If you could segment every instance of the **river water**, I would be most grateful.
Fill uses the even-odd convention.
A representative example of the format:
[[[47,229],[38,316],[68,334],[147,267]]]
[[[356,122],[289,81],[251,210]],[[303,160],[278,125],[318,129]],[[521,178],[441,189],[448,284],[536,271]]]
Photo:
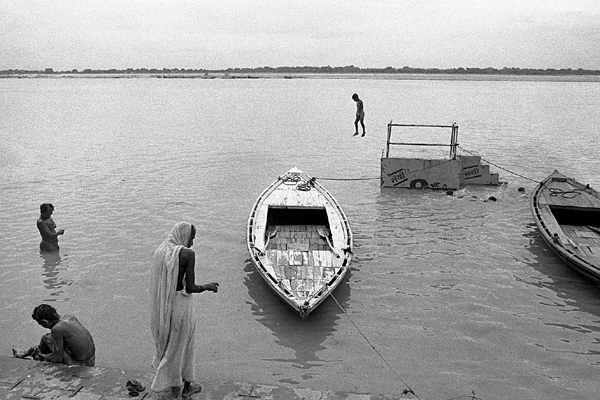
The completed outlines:
[[[197,331],[197,374],[200,379],[234,380],[363,393],[401,394],[408,386],[422,399],[448,399],[474,395],[482,399],[595,399],[600,391],[600,289],[570,270],[544,244],[534,224],[527,197],[537,182],[555,169],[599,188],[600,82],[506,79],[390,79],[362,76],[355,79],[76,79],[0,79],[0,196],[2,207],[0,226],[0,354],[10,355],[12,346],[25,347],[36,343],[45,331],[30,318],[33,307],[46,301],[63,313],[74,314],[92,331],[97,347],[97,365],[151,371],[152,345],[147,307],[148,271],[153,252],[176,222],[185,219],[197,225],[197,282],[219,281],[220,292],[196,295]],[[250,263],[245,244],[245,229],[250,208],[262,189],[294,165],[317,178],[339,201],[349,218],[355,238],[354,259],[347,280],[307,320],[301,320],[270,292]],[[380,160],[390,120],[397,124],[458,124],[461,149],[481,155],[507,184],[501,187],[467,187],[458,199],[439,192],[379,188]],[[41,203],[55,204],[54,221],[65,230],[59,254],[40,254],[36,221]],[[365,102],[367,136],[352,138],[355,105],[350,96],[356,91]],[[400,131],[404,138],[449,142],[450,130]],[[447,157],[447,149],[432,156]],[[419,150],[402,148],[404,155]],[[492,195],[499,201],[481,201]]]

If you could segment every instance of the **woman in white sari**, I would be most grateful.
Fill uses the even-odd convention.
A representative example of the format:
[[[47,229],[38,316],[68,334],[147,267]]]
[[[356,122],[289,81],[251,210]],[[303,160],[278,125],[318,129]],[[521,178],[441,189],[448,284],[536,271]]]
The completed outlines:
[[[196,231],[193,225],[187,222],[179,222],[174,226],[166,240],[155,251],[151,273],[150,300],[151,329],[155,345],[155,353],[153,366],[158,368],[150,389],[158,393],[169,388],[179,388],[183,385],[182,397],[186,398],[201,391],[201,386],[195,383],[194,343],[195,339],[195,321],[192,294],[207,291],[217,292],[219,284],[215,282],[202,285],[195,285],[195,253],[191,249]]]

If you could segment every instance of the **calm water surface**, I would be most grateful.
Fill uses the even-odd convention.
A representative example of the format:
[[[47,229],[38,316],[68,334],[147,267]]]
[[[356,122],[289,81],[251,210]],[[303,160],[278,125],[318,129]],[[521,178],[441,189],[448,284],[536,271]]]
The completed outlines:
[[[406,382],[421,399],[447,399],[474,394],[481,399],[595,399],[600,391],[600,290],[570,270],[547,249],[536,229],[528,207],[528,197],[516,188],[530,189],[555,169],[600,188],[598,172],[600,82],[392,80],[378,79],[0,79],[0,194],[2,206],[0,233],[0,354],[11,355],[11,347],[35,344],[44,332],[30,317],[33,307],[46,301],[63,313],[75,313],[93,334],[97,345],[97,365],[151,371],[152,347],[147,306],[148,270],[153,252],[176,222],[187,219],[200,227],[196,244],[199,282],[219,281],[222,290],[196,296],[197,330],[197,372],[199,377],[336,390],[400,395]],[[244,239],[247,217],[254,200],[267,185],[294,165],[318,178],[340,202],[349,217],[355,237],[355,257],[348,279],[305,321],[299,319],[267,289],[251,265]],[[469,187],[461,200],[430,191],[380,190],[378,177],[388,122],[459,125],[460,146],[497,165],[505,187]],[[57,227],[66,229],[58,255],[40,255],[36,222],[42,202],[53,202]],[[355,105],[350,96],[356,91],[365,102],[367,137],[352,139]],[[446,144],[450,132],[440,131],[436,139]],[[498,202],[480,201],[494,194]]]

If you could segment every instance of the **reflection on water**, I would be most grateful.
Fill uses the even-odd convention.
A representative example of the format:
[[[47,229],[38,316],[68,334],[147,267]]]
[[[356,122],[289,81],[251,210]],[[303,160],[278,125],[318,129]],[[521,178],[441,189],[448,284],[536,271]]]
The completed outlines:
[[[209,343],[220,377],[267,383],[300,382],[302,386],[333,390],[396,393],[396,380],[332,299],[327,300],[306,320],[301,320],[267,286],[250,265],[242,239],[252,201],[272,180],[272,175],[295,165],[316,175],[333,178],[378,177],[387,121],[394,117],[406,122],[439,123],[458,121],[463,146],[523,176],[519,178],[492,167],[509,183],[507,188],[470,188],[454,197],[433,191],[381,190],[376,180],[352,181],[330,180],[326,185],[343,206],[353,227],[355,248],[350,283],[344,281],[334,294],[361,330],[408,383],[418,382],[420,398],[453,399],[472,389],[483,399],[597,398],[600,333],[600,291],[556,258],[537,234],[526,198],[515,188],[534,186],[523,177],[541,179],[556,168],[594,186],[600,186],[595,152],[580,150],[599,148],[600,85],[560,82],[391,81],[366,79],[246,80],[102,80],[94,79],[4,80],[0,84],[4,101],[0,101],[0,146],[9,150],[0,163],[4,229],[0,239],[0,337],[15,337],[25,332],[22,319],[43,299],[61,303],[61,307],[87,316],[100,349],[98,366],[149,368],[152,347],[141,343],[149,335],[144,323],[147,294],[139,280],[153,251],[174,222],[185,218],[207,224],[207,245],[215,248],[210,261],[216,266],[237,265],[219,271],[238,288],[210,301],[209,318],[220,312],[220,301],[236,313],[220,316],[225,329],[196,343]],[[61,204],[62,220],[72,234],[65,238],[70,254],[39,254],[31,213],[45,200]],[[373,134],[353,141],[343,131],[353,104],[338,101],[356,90],[366,94]],[[227,349],[247,337],[257,340],[246,345],[253,358],[237,364]],[[102,216],[102,222],[81,217],[91,210]],[[3,342],[0,352],[10,354],[9,342]],[[109,312],[113,327],[102,324]],[[493,193],[498,202],[482,202]],[[297,115],[319,115],[306,121]],[[115,329],[135,335],[116,335]],[[252,118],[260,109],[261,119]],[[122,353],[131,348],[136,355]]]
[[[580,310],[600,317],[600,309],[596,300],[600,290],[594,283],[578,273],[570,267],[554,254],[544,241],[535,224],[529,224],[530,230],[522,236],[530,239],[531,244],[529,251],[534,255],[535,259],[531,261],[530,265],[537,271],[547,278],[533,282],[526,282],[539,287],[551,289],[558,297],[562,299],[568,304]]]
[[[247,264],[245,268],[247,275],[244,282],[248,289],[248,293],[254,302],[249,304],[256,320],[272,331],[277,338],[276,343],[281,346],[286,347],[294,351],[295,359],[265,359],[265,360],[289,364],[298,369],[306,370],[325,365],[325,361],[317,356],[317,352],[326,350],[325,341],[334,334],[336,323],[343,312],[333,298],[328,298],[307,318],[303,320],[272,292],[252,265],[250,260],[246,260]],[[333,294],[341,307],[345,310],[350,296],[350,286],[348,282],[350,270]],[[305,381],[318,375],[317,371],[312,372],[306,372],[301,376]],[[300,383],[289,379],[283,379],[278,382],[295,384]]]
[[[59,277],[59,272],[68,267],[68,265],[62,266],[62,259],[59,251],[53,252],[48,252],[40,251],[40,256],[43,260],[42,272],[44,287],[49,290],[50,294],[49,298],[44,299],[44,301],[57,301],[65,291],[61,289],[64,286],[69,286],[74,282],[71,280],[66,280]],[[68,260],[68,255],[65,255],[64,261]],[[68,297],[62,300],[67,301]]]
[[[529,264],[545,278],[523,281],[541,289],[551,289],[551,295],[546,291],[538,293],[538,300],[539,304],[556,310],[562,317],[558,320],[546,317],[543,322],[545,327],[559,328],[561,345],[556,344],[552,346],[542,343],[535,344],[549,353],[566,353],[585,356],[598,356],[600,352],[597,347],[600,342],[600,325],[593,325],[579,317],[580,312],[600,317],[600,302],[597,295],[600,290],[594,283],[575,271],[554,254],[543,239],[534,223],[528,225],[529,231],[522,236],[530,239],[529,251],[536,258]],[[590,365],[600,365],[597,361],[590,360]]]

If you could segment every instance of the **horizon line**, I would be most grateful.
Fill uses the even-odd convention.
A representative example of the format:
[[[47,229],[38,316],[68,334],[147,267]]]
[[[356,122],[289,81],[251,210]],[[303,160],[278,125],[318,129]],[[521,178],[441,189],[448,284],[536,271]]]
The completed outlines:
[[[407,66],[397,68],[389,66],[384,68],[375,68],[369,67],[365,68],[357,67],[353,65],[333,67],[328,65],[318,67],[314,66],[244,67],[235,67],[211,69],[203,68],[148,68],[144,67],[138,68],[118,68],[98,69],[86,68],[82,70],[77,69],[61,70],[56,71],[52,68],[36,69],[18,69],[14,68],[0,70],[0,74],[17,74],[21,73],[56,74],[123,73],[230,73],[245,73],[249,72],[260,73],[293,72],[316,73],[388,73],[392,74],[399,73],[466,73],[495,74],[499,73],[506,74],[547,74],[600,75],[600,70],[579,68],[575,69],[571,68],[536,68],[504,67],[500,68],[488,67],[468,67],[434,68],[411,67]]]

